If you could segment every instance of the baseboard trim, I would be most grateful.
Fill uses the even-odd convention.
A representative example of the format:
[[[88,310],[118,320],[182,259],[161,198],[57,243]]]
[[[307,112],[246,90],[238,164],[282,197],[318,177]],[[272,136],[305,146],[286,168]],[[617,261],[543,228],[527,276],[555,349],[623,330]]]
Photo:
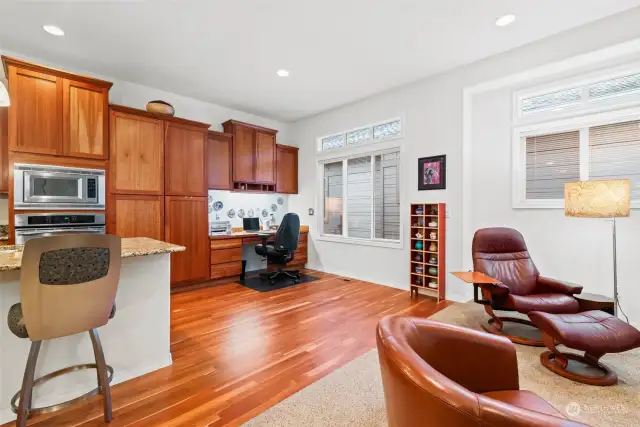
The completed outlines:
[[[172,357],[170,352],[166,356],[156,361],[140,366],[114,373],[114,377],[111,384],[112,386],[133,379],[172,365]],[[52,404],[69,400],[96,386],[98,384],[80,383],[60,391],[39,397],[34,404],[39,406],[43,402],[46,404]],[[10,407],[0,408],[0,424],[2,424],[16,420],[16,415],[12,412]]]

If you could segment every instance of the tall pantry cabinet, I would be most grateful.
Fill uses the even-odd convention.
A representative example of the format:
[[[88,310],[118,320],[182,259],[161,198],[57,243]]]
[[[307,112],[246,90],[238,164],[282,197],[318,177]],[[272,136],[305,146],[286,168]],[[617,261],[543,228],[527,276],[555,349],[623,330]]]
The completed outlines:
[[[188,247],[186,251],[171,254],[171,279],[172,287],[206,280],[209,276],[208,265],[209,250],[207,196],[206,149],[208,124],[154,114],[127,107],[112,105],[110,111],[110,191],[109,232],[125,237],[148,237]]]

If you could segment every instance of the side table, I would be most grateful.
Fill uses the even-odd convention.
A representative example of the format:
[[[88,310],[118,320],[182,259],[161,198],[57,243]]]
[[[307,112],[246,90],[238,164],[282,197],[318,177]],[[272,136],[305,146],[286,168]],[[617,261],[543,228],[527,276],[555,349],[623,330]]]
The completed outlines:
[[[578,301],[579,305],[579,312],[583,312],[593,310],[600,310],[608,313],[615,316],[615,302],[613,298],[607,297],[602,295],[589,293],[574,294],[574,298]]]

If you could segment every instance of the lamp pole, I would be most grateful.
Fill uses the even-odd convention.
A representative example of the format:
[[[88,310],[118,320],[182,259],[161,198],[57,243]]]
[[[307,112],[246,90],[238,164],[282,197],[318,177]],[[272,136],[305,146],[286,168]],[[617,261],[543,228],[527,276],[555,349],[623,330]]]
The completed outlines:
[[[617,251],[616,228],[616,219],[617,218],[613,217],[613,226],[612,224],[613,232],[613,268],[614,290],[614,314],[617,318],[618,313],[619,303],[618,294],[617,271]]]

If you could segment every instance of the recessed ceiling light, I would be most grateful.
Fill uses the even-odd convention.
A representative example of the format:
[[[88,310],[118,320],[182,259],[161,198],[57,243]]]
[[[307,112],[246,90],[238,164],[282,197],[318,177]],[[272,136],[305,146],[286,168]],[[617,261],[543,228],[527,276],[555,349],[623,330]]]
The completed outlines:
[[[277,75],[281,77],[288,77],[290,73],[288,72],[290,71],[283,69],[281,69],[277,71]]]
[[[516,18],[515,19],[515,15],[511,14],[507,14],[496,19],[495,24],[498,26],[503,27],[508,25],[514,22]]]
[[[43,28],[47,33],[57,36],[62,36],[66,33],[60,28],[56,26],[52,25],[44,25]]]

